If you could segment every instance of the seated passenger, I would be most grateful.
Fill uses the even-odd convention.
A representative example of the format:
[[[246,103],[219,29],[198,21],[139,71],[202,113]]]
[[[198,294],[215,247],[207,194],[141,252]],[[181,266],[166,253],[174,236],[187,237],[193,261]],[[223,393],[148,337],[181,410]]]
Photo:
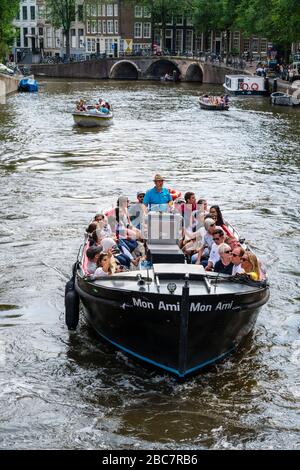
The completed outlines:
[[[225,225],[223,218],[222,213],[219,206],[218,205],[214,205],[210,207],[209,212],[213,219],[214,218],[216,217],[216,225],[221,227],[224,225]]]
[[[211,249],[207,265],[205,269],[207,271],[211,271],[214,267],[218,260],[219,261],[220,257],[218,249],[220,245],[224,243],[225,236],[224,232],[220,227],[213,232],[213,240],[214,242]]]
[[[233,266],[232,275],[240,274],[244,272],[244,271],[241,265],[242,261],[242,260],[243,255],[244,257],[245,251],[241,246],[237,246],[233,248],[231,246],[232,252],[232,260]]]
[[[220,257],[219,261],[216,262],[214,266],[214,272],[225,274],[232,275],[233,266],[232,259],[232,251],[229,245],[225,244],[227,243],[222,243],[222,244],[218,246],[218,253]]]
[[[206,218],[204,222],[204,226],[206,231],[203,238],[203,243],[199,250],[198,249],[198,254],[193,256],[192,258],[192,262],[197,264],[201,264],[200,263],[204,266],[206,266],[214,241],[213,238],[213,233],[214,233],[216,229],[216,225],[214,220],[210,218]]]
[[[241,259],[242,261],[241,265],[245,273],[249,276],[251,280],[255,281],[259,281],[262,280],[262,276],[260,271],[259,264],[258,260],[255,254],[249,251],[245,251],[245,252]]]
[[[95,247],[97,246],[93,246],[89,248],[88,248],[86,252],[86,255],[88,259],[87,270],[87,274],[91,275],[94,274],[97,268],[97,262],[101,252],[102,252],[102,248],[101,246]]]
[[[107,252],[102,252],[99,256],[97,263],[97,268],[94,274],[93,278],[95,279],[101,277],[106,277],[115,273],[116,267],[115,261],[112,253],[111,252],[105,253]]]

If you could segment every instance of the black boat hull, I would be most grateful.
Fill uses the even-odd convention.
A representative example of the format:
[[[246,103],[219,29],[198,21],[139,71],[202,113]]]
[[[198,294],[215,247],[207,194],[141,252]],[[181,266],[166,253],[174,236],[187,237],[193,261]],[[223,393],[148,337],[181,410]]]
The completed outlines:
[[[184,295],[150,294],[146,292],[111,290],[96,286],[77,275],[76,288],[82,303],[88,320],[101,337],[119,349],[136,358],[170,373],[179,378],[183,378],[198,371],[202,368],[223,358],[234,350],[251,331],[255,324],[261,306],[266,303],[269,297],[269,288],[253,289],[252,293],[243,293],[215,295],[189,296],[184,300]]]

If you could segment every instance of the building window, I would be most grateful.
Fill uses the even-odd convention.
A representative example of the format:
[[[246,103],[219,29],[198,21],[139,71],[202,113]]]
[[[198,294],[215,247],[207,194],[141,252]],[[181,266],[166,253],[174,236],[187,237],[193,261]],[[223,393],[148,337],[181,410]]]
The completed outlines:
[[[98,34],[101,34],[102,28],[102,24],[101,20],[98,20]]]
[[[113,16],[113,6],[112,4],[108,4],[107,7],[107,16]]]
[[[31,20],[35,20],[35,6],[30,6],[30,16]]]
[[[176,25],[183,25],[183,16],[177,16],[176,18],[175,16],[175,21]]]
[[[109,39],[105,39],[105,51],[107,54],[111,54],[113,51],[113,42],[111,38]]]
[[[117,17],[118,15],[118,4],[114,4],[114,16]]]
[[[165,37],[167,38],[171,38],[173,37],[172,30],[173,29],[166,29],[165,32]]]
[[[17,47],[21,47],[21,32],[20,28],[16,28],[16,45]]]
[[[96,34],[97,32],[97,22],[96,20],[92,20],[91,23],[91,32],[92,34]]]
[[[90,8],[91,16],[95,17],[96,15],[97,17],[97,5],[91,5]]]
[[[61,43],[60,42],[60,34],[58,30],[55,34],[55,46],[56,48],[60,48]]]
[[[49,28],[47,28],[46,33],[46,40],[47,48],[52,48],[52,38],[51,29]]]
[[[253,38],[252,41],[252,52],[259,52],[258,47],[258,38]]]
[[[107,20],[107,33],[109,34],[113,34],[113,20]]]
[[[145,22],[143,25],[143,37],[146,38],[151,38],[151,23],[149,22]]]
[[[143,7],[141,6],[135,6],[135,17],[137,18],[141,18],[143,14]]]
[[[248,39],[244,39],[243,44],[244,42],[244,52],[249,52],[250,50],[250,40]]]
[[[191,30],[187,30],[186,33],[186,49],[188,52],[192,52],[193,50],[193,31]]]
[[[78,5],[78,20],[79,22],[83,22],[83,5]]]
[[[240,50],[240,33],[239,31],[235,31],[234,33],[233,40],[233,48],[239,52]]]
[[[84,29],[80,29],[78,30],[79,42],[79,48],[83,48],[85,47],[84,42]]]
[[[102,4],[102,16],[106,16],[106,5],[104,4]]]
[[[87,33],[90,33],[91,31],[91,24],[90,20],[87,20]]]
[[[23,35],[24,47],[28,47],[28,38],[27,36],[28,32],[28,28],[23,28]]]
[[[114,22],[115,28],[115,32],[114,30],[115,34],[117,34],[119,33],[118,23],[118,20],[115,20]]]
[[[28,18],[27,6],[23,6],[22,9],[22,16],[23,20],[27,20]]]
[[[144,7],[144,18],[151,18],[151,13],[148,7]]]
[[[102,29],[103,34],[106,34],[106,30],[107,32],[106,27],[106,21],[103,21],[102,24],[103,28]]]
[[[262,53],[267,53],[267,40],[265,39],[261,39],[260,44],[260,48]]]
[[[40,26],[38,32],[39,30],[39,36],[43,36],[43,28],[41,27]]]
[[[76,33],[76,29],[71,29],[71,46],[72,48],[76,48],[77,46],[76,39],[77,41]]]
[[[86,16],[89,17],[91,16],[91,8],[89,4],[87,4],[86,7]]]
[[[176,43],[175,48],[176,46],[176,52],[179,53],[183,52],[183,30],[181,29],[177,29],[176,32]]]
[[[134,23],[134,37],[137,38],[141,38],[142,36],[142,24],[141,22],[138,22]]]
[[[186,20],[186,25],[189,26],[193,26],[193,19],[191,17],[187,17]]]

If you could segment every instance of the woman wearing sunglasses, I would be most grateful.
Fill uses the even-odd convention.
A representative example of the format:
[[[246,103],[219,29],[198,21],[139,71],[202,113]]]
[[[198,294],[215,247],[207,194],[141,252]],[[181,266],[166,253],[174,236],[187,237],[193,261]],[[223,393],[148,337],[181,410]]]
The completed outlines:
[[[241,261],[242,261],[241,266],[245,273],[249,276],[251,280],[256,281],[260,281],[262,278],[261,271],[260,273],[259,263],[257,258],[255,254],[249,251],[245,251],[244,255],[242,256]]]

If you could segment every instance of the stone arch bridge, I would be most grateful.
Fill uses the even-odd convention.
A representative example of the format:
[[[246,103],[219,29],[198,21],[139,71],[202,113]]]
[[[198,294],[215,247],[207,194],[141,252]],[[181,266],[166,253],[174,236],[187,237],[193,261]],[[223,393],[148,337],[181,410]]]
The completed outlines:
[[[172,75],[174,69],[180,76],[182,81],[203,83],[222,84],[226,74],[232,73],[232,69],[219,65],[204,63],[197,59],[167,56],[137,57],[131,56],[129,57],[109,58],[64,64],[42,64],[32,65],[31,70],[37,76],[41,75],[53,77],[68,78],[82,78],[128,80],[158,80],[167,73]]]

